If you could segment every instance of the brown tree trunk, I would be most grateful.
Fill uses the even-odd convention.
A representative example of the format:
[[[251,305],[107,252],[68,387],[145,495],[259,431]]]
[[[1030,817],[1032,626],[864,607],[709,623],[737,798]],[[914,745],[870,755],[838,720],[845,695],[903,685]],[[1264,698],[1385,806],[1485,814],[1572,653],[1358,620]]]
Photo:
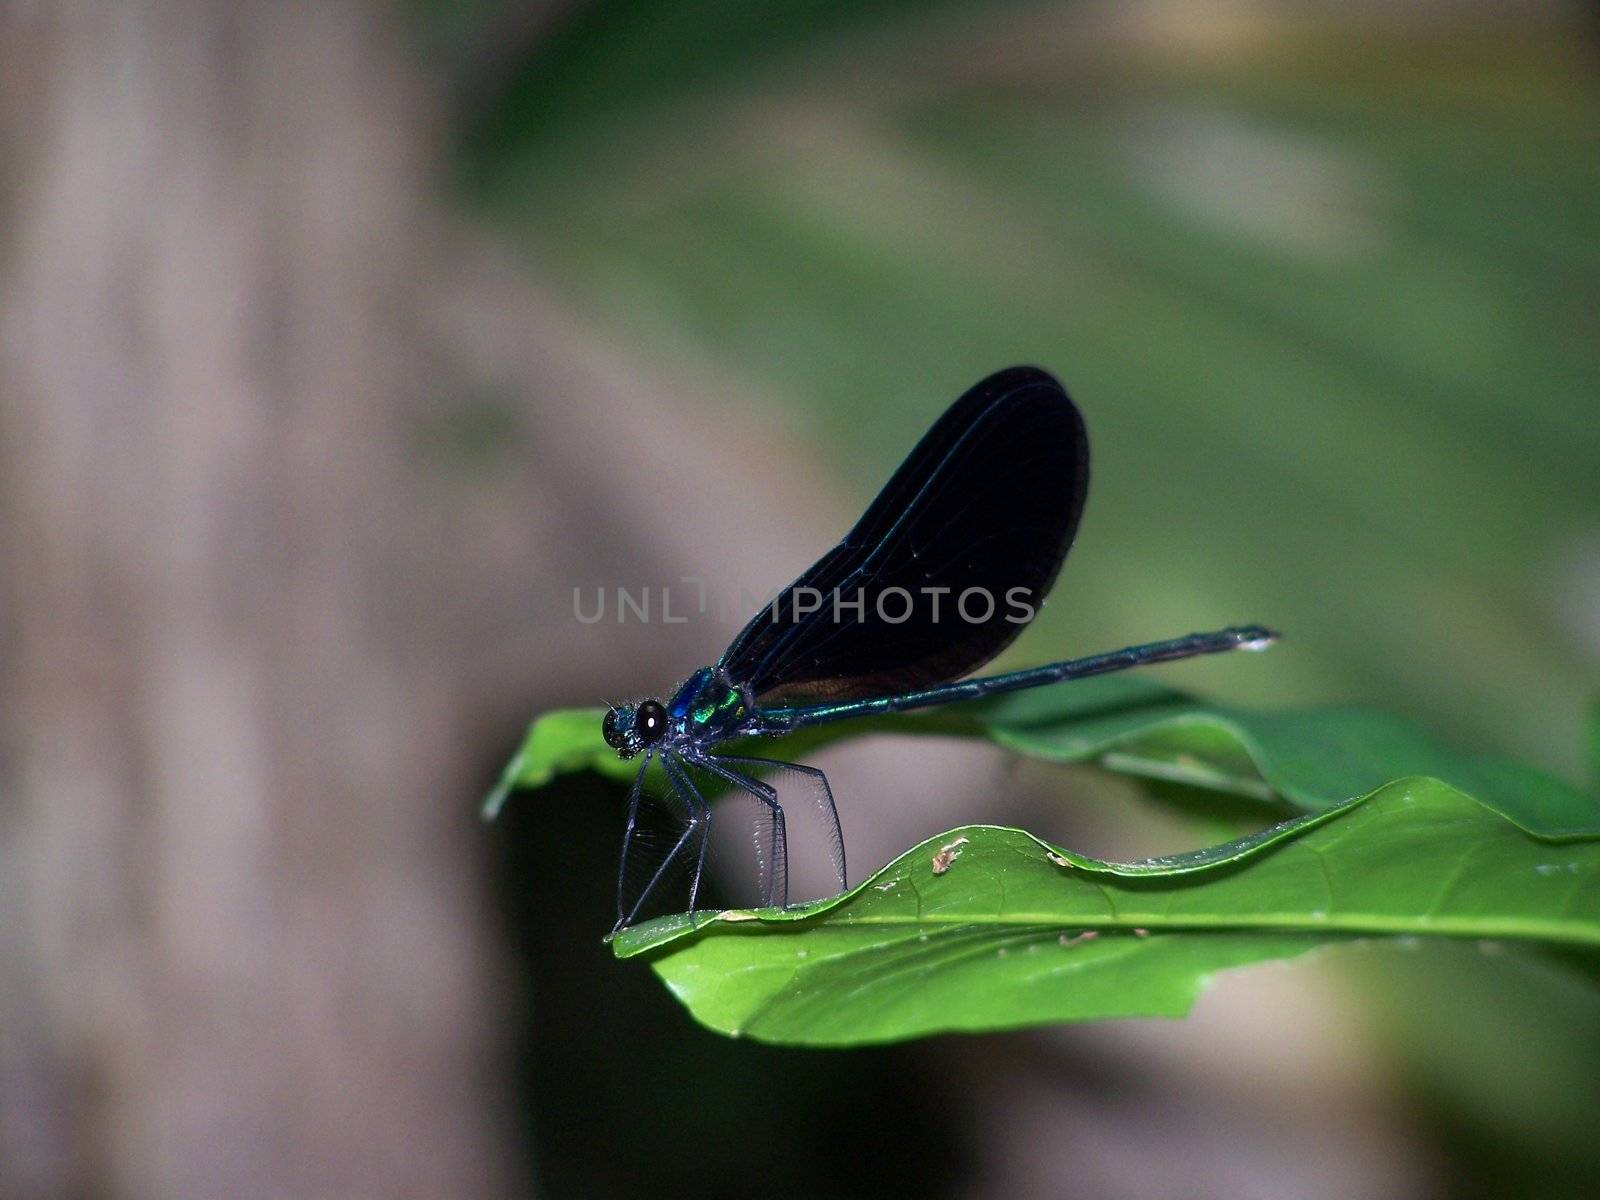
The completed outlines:
[[[388,16],[355,3],[152,1],[10,6],[0,14],[0,859],[0,1192],[9,1195],[460,1197],[501,1193],[508,1181],[489,1050],[490,1010],[457,700],[438,612],[454,568],[415,428],[431,365],[417,345],[431,221],[420,201],[431,150],[425,103]]]

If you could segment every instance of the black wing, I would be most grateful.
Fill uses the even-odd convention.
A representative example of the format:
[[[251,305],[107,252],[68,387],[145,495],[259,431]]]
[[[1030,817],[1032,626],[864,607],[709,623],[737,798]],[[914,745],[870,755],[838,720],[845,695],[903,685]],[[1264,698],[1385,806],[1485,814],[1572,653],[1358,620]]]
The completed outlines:
[[[1014,367],[989,376],[956,401],[918,443],[852,530],[743,629],[718,663],[735,683],[748,686],[761,706],[862,698],[918,689],[961,677],[987,662],[1016,637],[1047,594],[1074,536],[1086,500],[1089,444],[1081,415],[1058,381],[1038,368]],[[994,612],[985,620],[981,596],[969,596],[966,620],[957,609],[957,598],[976,587],[994,599]],[[824,597],[819,610],[796,617],[812,597],[799,589],[813,589]],[[903,589],[913,599],[910,618],[897,621],[906,605],[895,589]],[[936,620],[929,588],[943,588]]]

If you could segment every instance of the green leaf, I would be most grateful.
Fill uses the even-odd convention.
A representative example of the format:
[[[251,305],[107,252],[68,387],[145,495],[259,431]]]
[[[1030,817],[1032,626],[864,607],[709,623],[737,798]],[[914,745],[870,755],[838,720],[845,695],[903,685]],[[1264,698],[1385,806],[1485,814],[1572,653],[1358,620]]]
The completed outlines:
[[[1548,774],[1509,759],[1468,755],[1438,743],[1397,717],[1355,707],[1325,707],[1272,714],[1205,704],[1142,679],[1107,679],[1095,695],[1075,694],[1071,685],[1016,694],[993,702],[974,715],[995,742],[1026,755],[1056,761],[1077,761],[1114,750],[1106,765],[1122,771],[1251,793],[1266,783],[1271,792],[1310,812],[1368,792],[1402,776],[1425,775],[1447,782],[1531,833],[1555,838],[1600,835],[1600,799]]]
[[[970,704],[815,727],[763,745],[762,753],[797,761],[819,746],[840,738],[886,732],[983,738],[1029,757],[1059,762],[1099,761],[1109,769],[1266,799],[1277,796],[1308,812],[1325,810],[1401,777],[1424,774],[1450,784],[1527,831],[1549,837],[1585,837],[1600,832],[1600,799],[1516,761],[1470,756],[1440,745],[1396,718],[1356,708],[1320,708],[1269,714],[1208,704],[1144,679],[1124,676],[1077,681]],[[619,760],[598,735],[603,709],[582,709],[547,714],[536,721],[483,811],[492,818],[514,787],[539,787],[562,772],[591,769],[615,779],[631,780],[635,767]]]
[[[1213,972],[1363,937],[1423,935],[1533,942],[1600,962],[1600,802],[1573,787],[1517,763],[1460,755],[1390,717],[1351,708],[1268,714],[1211,706],[1140,679],[1088,680],[975,704],[802,730],[766,750],[795,760],[837,737],[884,731],[983,738],[1033,758],[1064,762],[1094,760],[1110,769],[1268,800],[1287,799],[1303,815],[1219,846],[1132,863],[1111,863],[1074,853],[1010,828],[968,826],[916,847],[846,894],[792,909],[674,916],[623,931],[613,942],[618,957],[644,956],[698,1019],[721,1032],[795,1044],[840,1045],[1099,1017],[1183,1014]],[[603,745],[599,709],[553,713],[536,721],[485,810],[491,816],[513,787],[542,785],[561,772],[589,769],[626,781],[637,770]]]
[[[1012,829],[974,825],[921,844],[843,895],[791,910],[671,917],[623,931],[613,943],[619,957],[643,955],[698,1020],[721,1033],[787,1044],[839,1046],[901,1039],[945,1031],[974,1031],[1095,1018],[1183,1014],[1214,972],[1366,936],[1428,935],[1543,943],[1595,954],[1600,945],[1600,836],[1556,841],[1530,834],[1500,814],[1436,779],[1408,777],[1347,803],[1196,854],[1125,865],[1088,859]]]

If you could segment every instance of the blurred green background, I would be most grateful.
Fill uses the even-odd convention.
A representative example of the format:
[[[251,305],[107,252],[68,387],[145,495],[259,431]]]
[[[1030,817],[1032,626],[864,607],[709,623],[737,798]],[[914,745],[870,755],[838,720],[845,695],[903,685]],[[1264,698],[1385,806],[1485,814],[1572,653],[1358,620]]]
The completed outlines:
[[[1571,776],[1584,771],[1582,728],[1600,657],[1600,149],[1593,28],[1558,9],[1494,19],[1477,6],[1406,15],[1360,5],[1336,15],[1303,6],[634,3],[589,5],[567,15],[463,122],[460,159],[469,194],[573,307],[633,346],[711,362],[740,387],[702,398],[706,407],[777,409],[831,474],[816,485],[853,512],[946,401],[995,365],[1033,360],[1059,373],[1089,416],[1096,453],[1091,513],[1054,603],[1022,659],[1236,620],[1270,620],[1291,638],[1271,666],[1219,665],[1227,690],[1267,703],[1361,699],[1408,712],[1454,740],[1521,755]]]
[[[1096,455],[1090,514],[1050,608],[1010,655],[1017,664],[1242,620],[1268,621],[1289,635],[1269,661],[1218,662],[1189,685],[1261,706],[1350,700],[1406,714],[1444,738],[1580,778],[1600,656],[1600,80],[1593,14],[1574,8],[1362,5],[650,3],[580,5],[463,110],[458,167],[464,196],[584,322],[640,358],[722,381],[699,406],[776,430],[762,453],[802,459],[814,489],[818,548],[855,512],[944,403],[992,367],[1029,360],[1058,371],[1089,417]],[[1540,964],[1488,964],[1473,950],[1362,953],[1336,977],[1391,1075],[1413,1194],[1578,1195],[1596,1178],[1596,997]],[[872,1121],[881,1097],[801,1098],[824,1076],[927,1070],[865,1055],[808,1059],[692,1038],[675,1070],[704,1083],[637,1094],[664,1163],[704,1154],[690,1177],[732,1195],[762,1170],[657,1103],[678,1094],[684,1115],[728,1074],[762,1076],[753,1094],[782,1093],[783,1123]],[[941,1123],[882,1122],[874,1140],[910,1156],[918,1192],[966,1195],[977,1121],[945,1108]],[[1073,1041],[1112,1095],[1140,1094],[1101,1042]],[[813,1195],[819,1168],[773,1165],[756,1189]],[[433,36],[460,49],[482,29],[434,10]],[[1129,1168],[1119,1194],[1161,1194],[1172,1178]],[[1356,1194],[1394,1184],[1356,1173],[1343,1184]],[[622,685],[644,693],[668,681],[640,676]],[[840,1192],[880,1190],[869,1172]],[[1078,1194],[1063,1178],[1035,1194]],[[830,1143],[828,1161],[861,1157]],[[1101,1189],[1116,1171],[1084,1172]]]

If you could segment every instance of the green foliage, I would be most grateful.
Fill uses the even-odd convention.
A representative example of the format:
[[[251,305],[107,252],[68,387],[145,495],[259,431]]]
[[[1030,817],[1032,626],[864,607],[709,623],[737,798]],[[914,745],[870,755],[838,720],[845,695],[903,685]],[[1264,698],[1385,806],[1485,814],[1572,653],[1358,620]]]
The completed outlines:
[[[698,1019],[721,1032],[786,1043],[841,1045],[1068,1020],[1183,1014],[1212,972],[1365,936],[1430,935],[1552,942],[1600,948],[1600,839],[1553,845],[1524,832],[1438,780],[1412,777],[1342,806],[1200,854],[1116,865],[1072,855],[1017,830],[971,826],[918,846],[845,895],[790,913],[725,913],[694,928],[686,917],[668,918],[618,936],[618,955],[654,952],[655,970]],[[952,861],[936,875],[940,851]]]
[[[1352,708],[1265,715],[1209,706],[1144,680],[1095,679],[988,702],[812,730],[786,739],[773,752],[797,758],[826,738],[884,730],[988,739],[1024,755],[1059,761],[1095,760],[1109,768],[1198,788],[1288,802],[1303,814],[1219,846],[1132,863],[1100,861],[1012,829],[979,825],[958,829],[915,847],[843,895],[787,910],[679,915],[625,930],[613,942],[618,957],[645,956],[676,996],[707,1026],[728,1034],[806,1045],[844,1045],[1068,1020],[1182,1014],[1215,971],[1365,937],[1449,936],[1565,947],[1589,963],[1600,944],[1600,802],[1526,766],[1458,755],[1392,719]],[[485,810],[492,816],[512,787],[539,787],[561,772],[591,768],[622,779],[633,772],[598,739],[599,709],[549,714],[536,722]]]
[[[1120,676],[1090,679],[947,708],[820,726],[764,744],[763,752],[796,762],[819,746],[838,739],[885,732],[983,738],[1028,757],[1061,763],[1099,760],[1117,771],[1265,799],[1277,797],[1306,812],[1322,811],[1406,775],[1426,775],[1451,784],[1530,832],[1550,837],[1600,834],[1600,802],[1557,778],[1507,759],[1472,757],[1440,745],[1410,725],[1386,715],[1350,706],[1270,714],[1203,703],[1144,678]],[[536,720],[485,806],[485,816],[493,817],[512,788],[537,788],[564,772],[589,768],[614,779],[631,780],[635,768],[619,759],[597,736],[604,709],[580,709],[549,713]]]

